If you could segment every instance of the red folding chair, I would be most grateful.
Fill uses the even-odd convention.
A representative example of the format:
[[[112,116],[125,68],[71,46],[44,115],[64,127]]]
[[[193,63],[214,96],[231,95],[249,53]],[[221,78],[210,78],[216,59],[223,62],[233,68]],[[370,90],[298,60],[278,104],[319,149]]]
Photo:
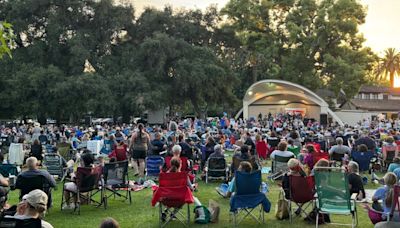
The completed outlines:
[[[155,187],[152,200],[152,206],[155,206],[158,202],[159,206],[159,223],[160,227],[165,227],[171,220],[175,218],[179,221],[185,226],[189,226],[190,220],[190,209],[189,204],[194,203],[194,199],[192,193],[190,189],[187,185],[187,181],[188,175],[184,172],[180,172],[178,173],[160,173],[159,180],[159,187]],[[183,205],[187,204],[187,215],[179,211],[185,206]]]
[[[311,205],[312,207],[315,197],[315,193],[314,180],[312,176],[305,177],[301,176],[289,176],[289,188],[290,196],[288,197],[290,214],[289,212],[290,222],[292,222],[293,212],[292,214],[293,208],[292,203],[297,204],[296,215],[302,215],[308,216],[306,211]]]

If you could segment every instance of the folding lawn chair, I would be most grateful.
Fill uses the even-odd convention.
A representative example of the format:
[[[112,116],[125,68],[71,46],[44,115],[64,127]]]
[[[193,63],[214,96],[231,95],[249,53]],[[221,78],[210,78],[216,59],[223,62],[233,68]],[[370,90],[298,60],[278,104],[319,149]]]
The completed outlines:
[[[207,168],[205,172],[206,176],[206,183],[208,183],[208,180],[211,179],[222,179],[227,182],[229,174],[229,170],[227,167],[226,161],[224,157],[218,158],[214,157],[210,157],[207,161],[206,166]]]
[[[295,156],[296,158],[300,152],[300,149],[302,149],[298,146],[288,146],[287,151],[288,151],[292,152]]]
[[[264,193],[260,192],[261,182],[262,177],[260,170],[250,173],[246,173],[237,171],[235,174],[235,184],[236,190],[235,194],[231,197],[230,206],[230,212],[233,213],[233,221],[235,227],[239,225],[245,218],[250,217],[260,224],[264,223],[264,212],[269,212],[271,205],[269,201],[266,197]],[[258,208],[260,205],[258,217],[252,213]],[[239,217],[242,211],[244,214],[240,219]]]
[[[259,164],[257,159],[255,158],[257,157],[252,156],[248,159],[243,159],[239,157],[235,156],[232,158],[232,162],[230,170],[231,173],[230,174],[231,178],[229,179],[233,179],[232,178],[239,167],[241,162],[244,161],[250,162],[253,168],[253,170],[257,170],[261,169],[261,165]]]
[[[281,179],[282,176],[289,170],[287,164],[288,161],[292,158],[294,158],[294,156],[289,157],[285,157],[277,155],[275,155],[272,164],[272,176],[271,174],[272,179],[276,180]]]
[[[42,222],[40,218],[36,218],[24,219],[24,220],[13,218],[5,217],[0,220],[0,228],[17,228],[21,227],[26,228],[41,228],[42,226]]]
[[[102,174],[102,167],[89,168],[83,167],[77,167],[75,182],[77,186],[77,191],[72,193],[76,195],[76,199],[74,211],[75,213],[78,209],[78,215],[80,215],[81,199],[85,200],[89,203],[94,203],[98,208],[103,205],[106,210],[106,206],[107,205],[103,204],[104,196],[103,186],[100,185],[100,182]],[[100,197],[100,201],[93,199],[93,196],[100,192],[101,196]],[[64,203],[64,194],[62,194],[61,207],[61,211]],[[63,193],[65,190],[65,181],[63,184]]]
[[[387,169],[390,164],[391,163],[393,162],[396,152],[397,151],[386,151],[386,158],[383,158],[383,163],[386,170],[387,170]]]
[[[316,210],[317,214],[316,219],[316,227],[318,227],[319,219],[318,213],[327,214],[350,215],[352,216],[352,224],[340,224],[330,223],[336,225],[351,225],[353,228],[357,226],[358,222],[356,203],[355,197],[350,197],[349,184],[348,179],[346,174],[341,168],[329,167],[322,167],[315,171],[315,183],[317,194]]]
[[[48,172],[52,175],[57,175],[59,179],[62,179],[64,176],[64,169],[62,161],[62,157],[60,155],[53,153],[46,153],[44,156],[43,162],[43,166],[45,166]]]
[[[17,176],[18,174],[18,169],[16,165],[12,164],[0,164],[0,174],[4,177],[9,177],[11,175]]]
[[[188,228],[190,221],[190,209],[189,204],[193,203],[194,199],[192,193],[190,189],[187,185],[187,181],[188,175],[184,172],[180,172],[178,173],[160,173],[159,178],[159,187],[155,189],[151,203],[154,207],[158,202],[159,206],[159,225],[161,228],[166,226],[169,222],[176,218],[180,222]],[[187,215],[180,211],[186,203],[187,205]]]
[[[334,167],[338,167],[342,166],[343,161],[344,157],[344,154],[337,153],[333,152],[330,156],[330,160],[332,163]]]
[[[362,172],[369,171],[370,169],[370,165],[371,161],[374,156],[375,155],[371,152],[358,152],[354,151],[356,152],[352,152],[351,156],[352,160],[358,163],[359,167],[359,171]]]
[[[106,209],[108,198],[118,196],[124,198],[125,200],[129,200],[130,205],[132,203],[131,194],[131,188],[129,187],[128,168],[128,161],[129,160],[111,163],[105,163],[103,172],[104,184],[104,197],[103,202]],[[122,190],[126,191],[126,195],[122,195],[117,191]],[[107,191],[111,191],[111,195],[107,195]]]
[[[157,180],[161,171],[161,168],[164,164],[164,159],[162,156],[158,156],[154,155],[152,156],[147,156],[145,161],[146,167],[146,179],[152,178]]]
[[[394,193],[392,202],[391,207],[391,211],[388,213],[377,211],[371,208],[368,211],[368,215],[371,220],[372,223],[375,224],[382,221],[388,221],[386,222],[392,221],[396,221],[398,222],[400,218],[400,203],[399,199],[400,195],[400,185],[395,185],[393,193]]]
[[[16,189],[20,189],[20,192],[19,199],[22,200],[22,197],[27,194],[33,190],[37,189],[41,190],[47,194],[48,198],[47,208],[50,208],[52,204],[52,197],[50,184],[46,178],[44,176],[40,175],[27,177],[19,175],[17,178],[15,186]]]
[[[289,197],[287,197],[289,204],[289,214],[290,222],[292,222],[293,214],[293,203],[298,207],[296,211],[299,211],[296,214],[301,216],[301,214],[308,216],[307,211],[306,211],[309,207],[314,205],[315,194],[314,183],[313,177],[309,176],[308,177],[298,176],[293,176],[289,175]]]

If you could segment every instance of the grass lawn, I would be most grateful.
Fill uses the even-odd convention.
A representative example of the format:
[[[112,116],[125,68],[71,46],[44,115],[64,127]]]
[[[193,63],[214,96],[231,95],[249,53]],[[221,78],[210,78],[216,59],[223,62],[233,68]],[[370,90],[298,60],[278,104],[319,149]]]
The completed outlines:
[[[60,208],[62,186],[60,182],[57,190],[53,191],[53,207],[46,216],[45,220],[51,223],[55,228],[80,227],[98,227],[102,219],[106,217],[112,217],[118,221],[123,228],[128,227],[158,227],[158,207],[151,207],[150,203],[152,196],[151,189],[147,189],[137,192],[132,192],[132,204],[125,202],[118,198],[115,199],[111,198],[108,201],[108,206],[107,210],[89,205],[82,206],[81,211],[81,215],[73,214],[69,211],[61,211]],[[206,184],[199,180],[199,191],[194,193],[202,203],[208,206],[209,199],[214,200],[220,204],[220,215],[218,223],[205,225],[198,225],[193,222],[194,213],[191,214],[191,222],[190,227],[232,227],[232,222],[229,215],[229,203],[228,199],[223,199],[214,189],[221,183],[213,182]],[[270,187],[268,197],[272,204],[271,212],[265,215],[265,224],[259,225],[249,218],[242,222],[240,227],[309,227],[313,227],[316,225],[307,223],[301,218],[294,218],[292,225],[288,220],[280,221],[275,218],[275,208],[279,193],[279,187],[272,183],[269,183]],[[358,227],[364,228],[373,227],[365,211],[358,205],[358,213],[359,223]],[[351,223],[351,216],[331,216],[332,222]],[[13,204],[18,202],[18,191],[14,191],[10,193],[9,202]],[[178,221],[174,221],[166,227],[182,227]],[[375,188],[378,186],[368,185],[367,189]],[[322,227],[336,227],[332,225],[327,226]],[[267,175],[263,175],[265,179]],[[193,205],[191,209],[193,212]]]

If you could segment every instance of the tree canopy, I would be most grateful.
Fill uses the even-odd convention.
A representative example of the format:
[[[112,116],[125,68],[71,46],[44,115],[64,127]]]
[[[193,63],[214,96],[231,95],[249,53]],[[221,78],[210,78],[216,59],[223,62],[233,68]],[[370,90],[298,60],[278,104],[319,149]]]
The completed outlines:
[[[350,0],[232,0],[219,12],[214,6],[205,10],[175,10],[168,6],[161,10],[147,8],[136,19],[134,7],[129,4],[116,4],[111,0],[24,0],[0,1],[0,20],[12,23],[15,36],[12,59],[4,57],[0,62],[0,89],[5,96],[0,96],[0,113],[6,117],[23,117],[32,116],[42,119],[46,117],[77,120],[86,114],[121,117],[127,122],[130,116],[139,114],[146,110],[170,107],[172,111],[190,110],[202,117],[210,110],[235,112],[240,109],[239,101],[248,87],[256,81],[269,78],[286,80],[301,84],[311,89],[328,88],[338,93],[341,89],[351,98],[360,85],[366,81],[366,73],[371,70],[375,56],[370,49],[362,46],[364,40],[357,27],[365,21],[365,10],[358,2]],[[1,39],[0,52],[9,53],[7,47]],[[13,30],[7,25],[0,28],[0,32]]]

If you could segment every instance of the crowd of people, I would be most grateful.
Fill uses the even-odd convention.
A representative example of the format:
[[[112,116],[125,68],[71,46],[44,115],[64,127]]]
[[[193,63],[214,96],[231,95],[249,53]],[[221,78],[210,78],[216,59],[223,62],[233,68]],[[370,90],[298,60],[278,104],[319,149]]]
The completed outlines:
[[[243,160],[237,170],[244,172],[250,172],[268,165],[270,160],[275,163],[273,172],[280,170],[284,172],[278,178],[287,193],[288,185],[287,177],[291,175],[308,177],[313,175],[318,168],[338,165],[347,171],[350,193],[356,193],[359,200],[366,198],[364,186],[368,181],[382,183],[372,198],[373,203],[370,209],[379,212],[390,212],[393,196],[393,188],[400,178],[400,159],[399,155],[400,125],[399,120],[364,120],[353,126],[341,126],[336,123],[324,126],[312,119],[305,118],[300,114],[288,113],[270,114],[247,120],[228,118],[224,116],[220,118],[171,120],[166,126],[152,126],[140,124],[101,124],[92,126],[44,125],[36,124],[0,125],[1,141],[1,156],[5,156],[4,163],[17,160],[26,165],[26,169],[18,175],[17,182],[20,177],[37,175],[45,177],[52,187],[57,186],[54,178],[45,171],[37,168],[43,161],[43,151],[48,149],[55,153],[59,152],[61,147],[68,147],[71,156],[63,156],[65,167],[75,162],[81,167],[93,167],[96,160],[101,160],[97,163],[129,160],[137,183],[142,185],[145,180],[145,158],[151,154],[166,157],[162,172],[179,172],[195,168],[200,174],[207,170],[206,161],[210,158],[225,158],[226,151],[233,151],[233,157]],[[48,199],[36,192],[31,192],[34,200],[24,200],[14,217],[21,218],[37,218],[45,209],[36,206],[38,200],[41,206]],[[357,153],[370,153],[373,169],[385,172],[381,181],[376,175],[369,176],[362,174],[361,165],[354,159]],[[66,183],[64,195],[66,200],[64,209],[76,207],[70,203],[71,193],[77,192],[75,182]],[[11,155],[8,151],[12,144],[21,144],[24,152],[22,156]],[[227,198],[235,193],[234,177],[228,184],[227,190],[221,194]],[[192,191],[196,190],[195,175],[191,173],[188,177],[188,185]],[[99,141],[98,151],[88,151],[87,146],[90,141]],[[277,157],[288,158],[288,163],[278,164]],[[43,220],[42,227],[50,227]],[[0,176],[0,182],[4,187],[3,181],[4,177]],[[232,164],[231,173],[236,171]],[[195,204],[201,205],[197,198]]]

